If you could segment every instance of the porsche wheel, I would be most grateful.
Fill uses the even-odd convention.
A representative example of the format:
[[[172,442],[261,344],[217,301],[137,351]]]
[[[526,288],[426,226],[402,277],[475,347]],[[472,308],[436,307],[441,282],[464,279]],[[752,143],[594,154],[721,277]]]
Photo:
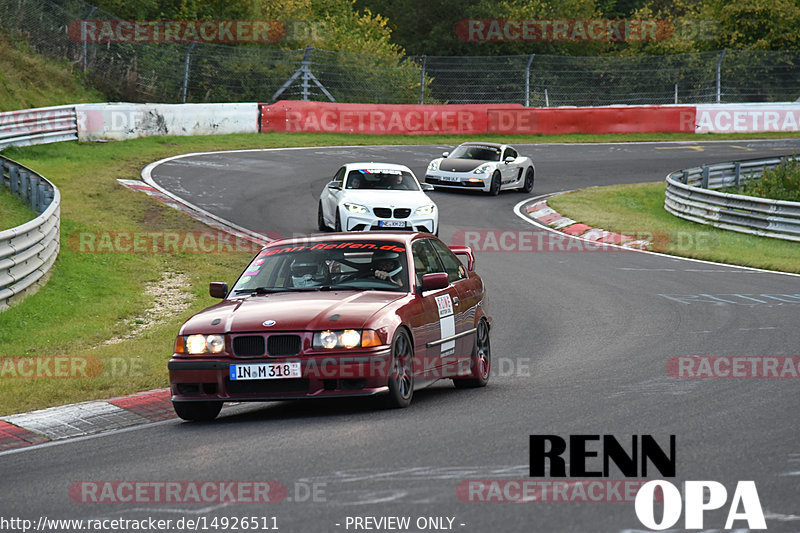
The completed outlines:
[[[341,219],[339,210],[337,208],[336,214],[335,227],[335,231],[337,232],[341,232],[342,230]]]
[[[414,377],[413,372],[413,347],[408,333],[403,329],[398,329],[392,344],[392,365],[388,381],[389,392],[386,399],[387,406],[391,408],[405,408],[410,404],[413,396]]]
[[[318,208],[318,227],[319,231],[325,232],[329,230],[324,220],[322,204],[320,200],[320,202]]]
[[[489,331],[488,324],[485,319],[481,319],[478,323],[471,361],[472,377],[468,378],[457,378],[453,379],[455,387],[460,389],[467,388],[476,388],[486,386],[489,380],[491,371],[491,353]]]
[[[520,192],[525,193],[530,193],[533,188],[534,182],[534,171],[533,167],[529,167],[525,174],[524,182],[523,186],[516,190]]]
[[[491,183],[490,185],[489,194],[495,196],[499,194],[501,186],[501,174],[496,170],[492,177]]]
[[[181,419],[189,421],[211,421],[218,415],[222,407],[223,402],[219,401],[199,401],[197,402],[173,402],[173,406],[176,413]]]

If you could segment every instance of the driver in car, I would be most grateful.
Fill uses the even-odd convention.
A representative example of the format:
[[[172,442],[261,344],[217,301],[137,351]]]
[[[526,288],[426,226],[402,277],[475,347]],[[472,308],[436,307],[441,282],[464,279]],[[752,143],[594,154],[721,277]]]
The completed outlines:
[[[393,254],[391,255],[382,255],[374,257],[372,261],[372,266],[373,274],[376,278],[384,281],[388,281],[398,286],[402,286],[403,282],[395,277],[403,271],[402,265],[398,258],[398,254]]]
[[[299,257],[293,261],[290,267],[293,287],[300,288],[318,287],[326,281],[326,268],[324,263],[308,257]]]

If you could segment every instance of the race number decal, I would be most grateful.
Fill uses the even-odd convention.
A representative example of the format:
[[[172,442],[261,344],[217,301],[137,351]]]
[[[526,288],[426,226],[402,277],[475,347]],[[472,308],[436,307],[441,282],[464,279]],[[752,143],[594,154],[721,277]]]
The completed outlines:
[[[441,338],[447,338],[455,335],[455,327],[453,305],[452,300],[449,294],[434,297],[436,301],[440,320]],[[454,351],[455,345],[455,339],[441,344],[441,351],[442,355],[448,355]]]

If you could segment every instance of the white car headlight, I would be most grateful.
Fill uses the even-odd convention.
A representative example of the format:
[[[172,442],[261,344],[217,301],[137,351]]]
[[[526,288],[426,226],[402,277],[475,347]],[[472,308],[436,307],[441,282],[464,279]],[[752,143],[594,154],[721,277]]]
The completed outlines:
[[[418,215],[429,215],[433,214],[435,207],[435,206],[431,204],[432,205],[427,205],[419,207],[415,210],[415,214]]]
[[[428,166],[428,170],[433,171],[437,171],[439,168],[441,160],[439,159],[435,159],[430,162]]]
[[[344,206],[348,212],[356,214],[367,214],[367,208],[358,204],[346,203],[345,202]]]
[[[491,168],[491,164],[483,164],[477,168],[472,172],[475,174],[484,174],[488,172]]]
[[[187,336],[184,340],[185,352],[180,353],[188,353],[194,355],[210,353],[221,353],[225,348],[224,337],[221,335],[208,335],[197,334]]]

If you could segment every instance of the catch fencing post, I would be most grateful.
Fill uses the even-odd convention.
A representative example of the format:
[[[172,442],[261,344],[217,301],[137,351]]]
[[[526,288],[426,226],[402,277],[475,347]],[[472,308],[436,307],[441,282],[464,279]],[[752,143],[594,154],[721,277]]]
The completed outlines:
[[[721,99],[721,65],[726,52],[726,50],[722,50],[716,66],[716,103],[720,103]]]
[[[86,24],[85,20],[92,16],[92,15],[97,8],[93,5],[87,16],[82,20],[81,25],[81,35],[83,43],[82,44],[82,68],[83,72],[87,72],[87,45]]]
[[[424,102],[425,81],[426,73],[426,62],[427,58],[426,55],[423,55],[422,58],[421,78],[420,97],[419,103],[421,106]]]
[[[182,92],[182,103],[186,103],[187,94],[188,86],[188,79],[190,59],[190,55],[192,50],[197,43],[193,41],[189,46],[186,53]]]
[[[529,107],[530,83],[530,68],[535,55],[536,54],[530,54],[526,67],[526,71],[525,94],[525,107]]]

